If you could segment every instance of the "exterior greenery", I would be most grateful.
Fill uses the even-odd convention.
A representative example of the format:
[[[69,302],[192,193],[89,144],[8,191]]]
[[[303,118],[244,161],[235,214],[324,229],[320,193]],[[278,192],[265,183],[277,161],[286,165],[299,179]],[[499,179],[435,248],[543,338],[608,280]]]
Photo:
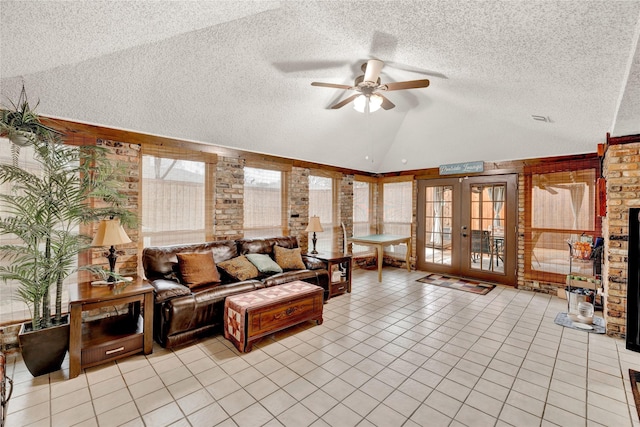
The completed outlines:
[[[10,183],[13,189],[7,194],[0,194],[0,203],[6,216],[0,217],[0,234],[19,241],[14,244],[0,245],[0,259],[7,261],[0,269],[0,279],[5,282],[14,281],[19,284],[18,298],[29,306],[32,314],[32,329],[37,330],[61,322],[63,280],[79,269],[87,269],[104,276],[105,272],[100,268],[88,266],[77,267],[77,255],[90,247],[91,238],[79,232],[81,225],[111,217],[120,218],[123,224],[135,225],[133,214],[121,207],[125,196],[119,190],[119,182],[122,178],[121,172],[106,157],[105,148],[93,146],[78,147],[64,144],[59,134],[41,130],[30,140],[34,149],[34,157],[40,167],[38,172],[33,173],[15,164],[0,164],[0,183]],[[50,289],[55,286],[55,315],[52,320]],[[2,116],[3,122],[0,135],[8,135],[6,128],[12,125],[4,121],[9,115],[3,112]]]

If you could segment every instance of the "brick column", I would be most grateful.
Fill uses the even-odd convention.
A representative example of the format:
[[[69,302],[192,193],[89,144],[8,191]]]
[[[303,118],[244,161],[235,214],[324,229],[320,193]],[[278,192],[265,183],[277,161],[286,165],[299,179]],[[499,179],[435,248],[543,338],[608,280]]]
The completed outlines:
[[[308,234],[304,231],[308,225],[309,217],[309,168],[292,167],[292,171],[288,174],[289,182],[288,181],[289,189],[288,199],[289,203],[287,215],[288,219],[289,235],[298,237],[298,243],[303,252],[308,252]]]
[[[216,240],[235,239],[242,238],[244,235],[243,231],[244,215],[244,159],[237,158],[221,157],[218,161],[216,168],[215,205],[214,236]]]
[[[605,256],[602,276],[606,295],[604,312],[608,335],[622,337],[626,335],[627,274],[628,226],[628,208],[633,207],[640,207],[640,143],[632,143],[617,145],[608,145],[603,165],[603,174],[606,178],[607,202],[607,216],[603,220],[603,232],[605,251]]]
[[[339,221],[345,224],[347,236],[353,236],[353,202],[354,194],[353,189],[354,175],[343,175],[340,181],[339,198],[338,202],[339,204]],[[344,246],[342,228],[340,227],[340,234],[337,239],[339,252],[341,252]]]
[[[517,225],[517,271],[516,275],[517,279],[517,289],[523,289],[531,283],[531,280],[526,286],[524,281],[525,273],[525,242],[524,238],[525,234],[525,178],[523,173],[518,173],[518,202]]]

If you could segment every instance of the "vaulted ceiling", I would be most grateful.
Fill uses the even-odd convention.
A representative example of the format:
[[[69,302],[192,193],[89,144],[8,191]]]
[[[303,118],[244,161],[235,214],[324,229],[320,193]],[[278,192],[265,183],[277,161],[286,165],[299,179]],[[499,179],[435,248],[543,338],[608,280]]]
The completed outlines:
[[[640,0],[626,1],[362,1],[133,1],[0,1],[0,87],[2,106],[18,98],[23,83],[31,101],[39,100],[38,113],[59,118],[373,172],[387,172],[436,167],[441,164],[475,161],[497,161],[593,152],[609,131],[613,136],[640,134]],[[380,77],[383,83],[429,78],[429,88],[387,92],[387,96],[397,107],[368,114],[357,113],[350,105],[335,110],[328,107],[353,93],[344,90],[310,86],[312,81],[352,85],[363,63],[372,57],[386,61]]]

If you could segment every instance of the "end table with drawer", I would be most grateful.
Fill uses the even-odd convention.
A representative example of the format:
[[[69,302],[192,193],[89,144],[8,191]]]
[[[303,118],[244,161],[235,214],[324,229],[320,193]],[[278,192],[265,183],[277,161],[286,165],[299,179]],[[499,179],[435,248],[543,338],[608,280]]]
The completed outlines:
[[[151,354],[153,346],[153,287],[137,277],[129,282],[121,282],[104,286],[93,286],[89,281],[71,285],[69,290],[70,302],[69,378],[75,378],[81,373],[82,369],[115,360],[138,353]],[[114,314],[93,320],[83,320],[83,312],[105,308],[114,306]],[[126,313],[119,314],[117,307],[127,305]]]
[[[329,273],[329,298],[340,295],[346,292],[351,293],[352,265],[352,256],[348,254],[337,253],[333,252],[321,252],[316,254],[307,253],[306,256],[316,258],[324,262]]]

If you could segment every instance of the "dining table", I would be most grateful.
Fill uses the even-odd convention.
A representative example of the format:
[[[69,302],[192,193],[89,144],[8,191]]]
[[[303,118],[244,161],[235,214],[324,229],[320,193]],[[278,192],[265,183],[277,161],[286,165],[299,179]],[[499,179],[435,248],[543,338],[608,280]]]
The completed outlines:
[[[410,259],[411,249],[411,236],[405,236],[385,234],[371,234],[373,235],[359,236],[354,236],[347,239],[349,243],[352,243],[361,245],[374,247],[376,251],[378,274],[378,281],[381,282],[382,280],[383,253],[384,247],[392,245],[405,244],[407,247],[405,259],[406,261],[407,271],[411,271]]]

